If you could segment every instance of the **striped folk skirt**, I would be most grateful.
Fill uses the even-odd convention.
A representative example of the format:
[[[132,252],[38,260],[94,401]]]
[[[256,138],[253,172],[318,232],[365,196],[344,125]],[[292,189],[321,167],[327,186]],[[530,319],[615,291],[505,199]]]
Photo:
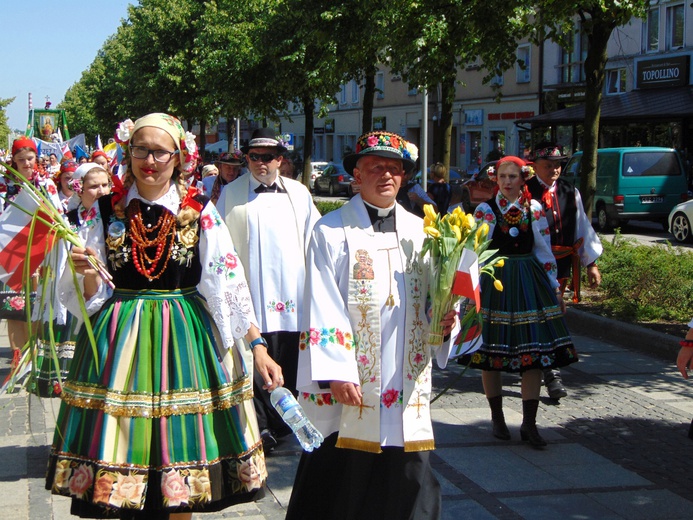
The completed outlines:
[[[69,375],[63,387],[61,405],[49,461],[46,487],[54,493],[73,497],[72,513],[82,516],[105,517],[122,515],[127,510],[145,518],[165,517],[168,513],[219,510],[232,504],[253,500],[267,478],[264,455],[252,402],[252,386],[238,349],[225,349],[204,300],[195,289],[169,291],[137,291],[117,290],[92,322],[96,346],[91,345],[83,325],[78,339]]]
[[[56,319],[51,324],[43,322],[37,340],[36,367],[31,376],[28,386],[28,390],[40,397],[54,397],[59,396],[62,390],[62,386],[69,372],[70,365],[74,354],[76,337],[80,323],[78,319],[68,312],[66,317],[65,324],[57,324]]]
[[[491,276],[481,275],[481,303],[483,319],[482,329],[483,343],[479,350],[471,355],[470,367],[486,370],[498,370],[508,372],[523,372],[527,370],[560,367],[576,362],[578,358],[564,318],[547,274],[533,255],[510,255],[502,268],[496,268],[496,275],[503,285],[503,291],[495,290]]]

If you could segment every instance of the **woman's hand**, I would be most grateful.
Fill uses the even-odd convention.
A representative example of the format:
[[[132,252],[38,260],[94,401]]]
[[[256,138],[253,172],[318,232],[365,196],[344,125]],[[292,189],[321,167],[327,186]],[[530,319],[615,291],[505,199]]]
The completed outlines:
[[[558,303],[560,307],[562,313],[565,314],[567,309],[563,296],[561,292],[556,293]]]

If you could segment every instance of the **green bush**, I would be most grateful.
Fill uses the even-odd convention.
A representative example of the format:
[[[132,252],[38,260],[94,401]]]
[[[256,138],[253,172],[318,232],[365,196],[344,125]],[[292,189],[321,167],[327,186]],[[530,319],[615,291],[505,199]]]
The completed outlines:
[[[324,215],[330,212],[340,208],[346,202],[342,201],[326,201],[315,201],[316,206],[321,215]]]
[[[611,242],[602,239],[604,251],[598,262],[602,278],[602,283],[598,290],[600,302],[608,313],[614,317],[628,321],[651,321],[660,320],[680,322],[688,322],[691,318],[690,312],[693,307],[693,252],[682,248],[677,248],[670,245],[638,245],[634,239],[626,239],[617,233]]]

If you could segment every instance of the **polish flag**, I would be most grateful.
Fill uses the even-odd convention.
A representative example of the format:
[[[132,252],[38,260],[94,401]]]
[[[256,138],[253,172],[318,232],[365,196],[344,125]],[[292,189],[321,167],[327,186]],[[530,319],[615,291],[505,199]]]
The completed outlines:
[[[52,247],[55,236],[51,231],[51,226],[34,217],[39,217],[47,222],[52,223],[53,219],[47,211],[41,207],[45,204],[39,201],[28,190],[23,189],[14,200],[0,215],[0,280],[16,291],[22,290],[25,261],[29,261],[29,274],[34,273]],[[33,219],[35,221],[31,243],[29,241]]]
[[[480,309],[479,266],[478,261],[478,257],[474,251],[468,249],[464,249],[459,262],[453,283],[452,293],[469,299],[474,301],[478,313]]]
[[[61,150],[62,154],[63,154],[63,158],[72,159],[74,159],[73,155],[69,148],[68,143],[65,143]]]

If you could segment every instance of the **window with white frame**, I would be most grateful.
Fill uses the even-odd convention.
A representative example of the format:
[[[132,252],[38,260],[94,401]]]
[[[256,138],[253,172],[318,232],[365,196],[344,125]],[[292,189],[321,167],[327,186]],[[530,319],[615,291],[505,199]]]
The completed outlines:
[[[668,6],[666,9],[666,45],[668,50],[676,49],[684,46],[684,4],[677,4],[679,5]]]
[[[376,99],[382,100],[385,97],[384,92],[385,85],[384,82],[384,73],[379,71],[376,75],[375,79],[376,95]]]
[[[620,94],[626,92],[626,68],[620,68],[618,69],[612,69],[607,71],[606,84],[606,90],[607,94]]]
[[[501,86],[505,83],[504,82],[503,74],[502,73],[495,76],[491,79],[490,84],[496,86]]]
[[[577,28],[574,36],[572,49],[562,49],[561,62],[559,66],[561,83],[576,83],[585,81],[584,66],[584,62],[586,58],[588,47],[587,34],[579,28]]]
[[[528,44],[519,46],[517,50],[516,78],[517,83],[527,83],[531,81],[530,54],[531,46]]]
[[[343,105],[347,103],[347,88],[345,84],[342,84],[340,88],[340,92],[339,103]]]
[[[349,83],[351,83],[351,103],[356,105],[359,101],[359,84],[355,81],[353,80]]]
[[[659,51],[659,7],[648,11],[646,19],[643,25],[642,44],[642,51],[646,53],[655,52]]]

